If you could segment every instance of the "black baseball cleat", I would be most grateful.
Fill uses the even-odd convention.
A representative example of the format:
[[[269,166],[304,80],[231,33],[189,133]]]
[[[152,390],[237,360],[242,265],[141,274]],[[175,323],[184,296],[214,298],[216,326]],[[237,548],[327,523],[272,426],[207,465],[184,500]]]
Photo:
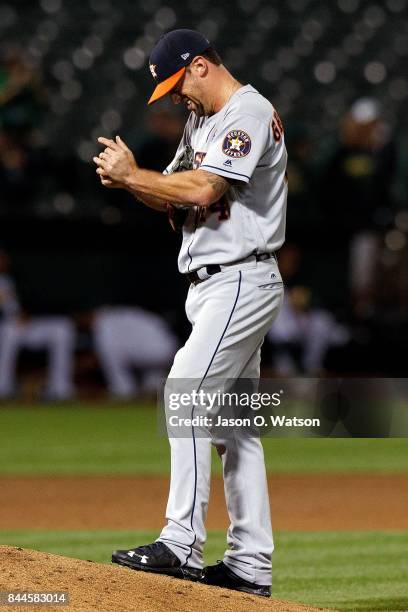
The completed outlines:
[[[112,553],[112,562],[136,570],[163,574],[179,578],[197,581],[201,579],[202,575],[202,570],[186,566],[182,567],[180,559],[163,543],[159,541],[151,544],[142,546],[128,550],[117,550]]]
[[[205,567],[203,571],[202,583],[206,584],[239,591],[259,596],[270,597],[271,593],[271,589],[270,586],[264,585],[259,585],[247,581],[241,578],[231,570],[221,561],[215,565]]]

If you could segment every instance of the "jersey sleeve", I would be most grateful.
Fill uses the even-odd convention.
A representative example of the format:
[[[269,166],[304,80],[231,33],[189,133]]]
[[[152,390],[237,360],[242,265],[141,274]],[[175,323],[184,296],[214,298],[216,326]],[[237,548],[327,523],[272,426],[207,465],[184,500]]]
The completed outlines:
[[[267,122],[240,111],[241,112],[229,112],[210,145],[200,168],[228,178],[246,183],[250,181],[252,175],[261,158],[267,150],[270,141],[271,129]]]

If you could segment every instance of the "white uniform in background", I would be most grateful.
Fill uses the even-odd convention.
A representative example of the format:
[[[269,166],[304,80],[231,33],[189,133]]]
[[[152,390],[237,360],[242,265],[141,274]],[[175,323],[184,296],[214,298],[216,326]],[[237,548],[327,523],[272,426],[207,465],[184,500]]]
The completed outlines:
[[[286,345],[299,345],[301,349],[300,362],[304,373],[311,375],[317,375],[322,371],[326,354],[330,347],[344,345],[349,341],[350,335],[345,327],[337,323],[332,314],[322,309],[315,309],[298,312],[292,305],[289,298],[285,297],[282,308],[274,324],[268,332],[268,338],[273,344],[278,345],[274,354],[274,366],[279,375],[285,376],[294,375],[300,371],[296,360]]]
[[[206,208],[197,206],[189,207],[183,229],[183,240],[179,258],[179,270],[183,273],[195,273],[202,282],[190,285],[185,311],[193,327],[189,339],[176,355],[169,379],[193,379],[199,382],[197,391],[216,392],[220,379],[249,378],[258,379],[260,372],[260,352],[264,337],[279,312],[283,294],[283,285],[274,253],[284,243],[287,184],[285,175],[287,158],[281,122],[272,105],[249,84],[240,88],[220,111],[209,117],[190,115],[175,159],[165,172],[171,173],[187,146],[193,150],[194,166],[234,181],[220,201]],[[166,515],[168,521],[159,538],[176,554],[183,564],[195,568],[203,567],[203,547],[206,537],[204,522],[209,498],[211,463],[211,441],[217,446],[222,457],[226,501],[231,523],[227,537],[229,546],[223,562],[244,580],[261,585],[271,585],[271,559],[273,545],[267,484],[262,445],[259,438],[239,436],[223,441],[199,436],[195,426],[189,438],[178,437],[168,428],[171,450],[171,483]]]
[[[165,378],[165,374],[177,348],[177,341],[164,321],[158,316],[136,307],[105,307],[96,311],[93,323],[93,336],[96,353],[100,363],[111,394],[121,398],[127,398],[134,397],[140,390],[150,392],[155,391],[160,380]],[[138,369],[142,372],[141,388],[136,380],[133,369]]]
[[[69,318],[62,316],[56,316],[32,317],[27,320],[21,318],[21,309],[17,296],[13,280],[8,275],[0,275],[0,307],[3,317],[0,322],[0,397],[4,398],[13,395],[16,390],[16,372],[18,353],[23,348],[38,350],[46,350],[48,354],[48,362],[47,385],[44,395],[50,399],[62,400],[69,399],[73,394],[73,382],[72,378],[73,354],[75,347],[75,329]]]

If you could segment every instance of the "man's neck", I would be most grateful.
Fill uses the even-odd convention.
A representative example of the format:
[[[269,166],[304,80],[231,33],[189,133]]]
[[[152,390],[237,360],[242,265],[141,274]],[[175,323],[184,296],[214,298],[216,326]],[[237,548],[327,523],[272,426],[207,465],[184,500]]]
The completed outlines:
[[[240,89],[243,85],[238,81],[222,66],[219,68],[223,71],[220,75],[220,80],[216,84],[216,88],[214,95],[213,102],[211,106],[212,110],[212,114],[219,112],[223,108],[238,89]]]

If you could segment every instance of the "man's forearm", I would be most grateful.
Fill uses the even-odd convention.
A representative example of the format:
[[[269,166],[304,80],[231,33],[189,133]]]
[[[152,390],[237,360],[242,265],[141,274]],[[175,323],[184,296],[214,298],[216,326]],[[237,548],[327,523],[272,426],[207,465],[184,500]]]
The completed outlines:
[[[132,153],[125,143],[117,136],[115,141],[102,137],[98,138],[99,143],[106,145],[106,149],[92,159],[98,167],[96,171],[100,176],[102,184],[108,187],[120,187],[125,188],[149,206],[163,211],[168,202],[185,206],[193,206],[197,205],[206,207],[219,200],[226,192],[230,185],[227,179],[217,174],[199,169],[165,175],[154,171],[139,168]]]
[[[132,189],[128,188],[127,190],[138,200],[147,206],[155,210],[162,212],[167,212],[167,201],[161,199],[154,196],[142,193]]]
[[[224,179],[211,173],[196,170],[176,173],[168,175],[163,175],[157,172],[138,168],[127,180],[126,185],[128,190],[135,194],[144,202],[146,197],[148,201],[159,202],[170,202],[187,206],[199,205],[207,206],[220,198],[225,192],[228,185]]]

